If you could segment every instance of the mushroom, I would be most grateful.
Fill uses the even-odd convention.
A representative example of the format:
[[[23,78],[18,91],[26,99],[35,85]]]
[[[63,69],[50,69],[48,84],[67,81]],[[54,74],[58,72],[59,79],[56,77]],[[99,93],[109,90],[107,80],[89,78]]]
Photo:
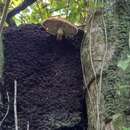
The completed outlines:
[[[58,18],[52,17],[50,18],[48,18],[45,22],[44,20],[43,26],[46,31],[51,34],[57,37],[57,40],[62,40],[63,36],[65,36],[65,38],[70,37],[72,37],[78,33],[78,28],[74,25],[68,21],[62,18]]]

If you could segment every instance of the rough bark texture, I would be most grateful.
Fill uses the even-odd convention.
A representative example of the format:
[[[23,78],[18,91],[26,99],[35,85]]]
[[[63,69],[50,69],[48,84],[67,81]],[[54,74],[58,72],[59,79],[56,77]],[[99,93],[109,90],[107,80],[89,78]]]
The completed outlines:
[[[84,116],[86,115],[85,110],[85,106],[83,90],[82,73],[80,59],[80,53],[79,49],[83,33],[81,30],[76,36],[71,39],[64,39],[61,41],[57,41],[55,37],[50,35],[43,30],[43,28],[37,25],[26,25],[20,27],[7,29],[4,34],[5,58],[4,81],[4,92],[7,91],[9,92],[10,102],[10,110],[8,115],[2,126],[2,130],[13,130],[14,128],[13,104],[14,84],[14,80],[17,80],[18,97],[17,98],[18,110],[19,130],[26,130],[27,124],[28,120],[30,125],[30,130],[72,130],[84,130],[86,122]],[[4,108],[0,107],[0,118],[2,118],[6,110],[5,106]],[[3,100],[6,101],[6,99]]]
[[[97,107],[97,100],[99,92],[99,77],[103,60],[103,57],[105,53],[105,48],[106,48],[104,32],[103,27],[103,22],[101,17],[94,19],[90,26],[89,24],[89,29],[86,31],[88,32],[85,39],[83,44],[82,55],[83,66],[85,77],[87,89],[86,90],[86,98],[88,114],[88,129],[91,130],[96,130],[97,128],[97,109],[100,113],[100,127],[103,128],[105,120],[109,120],[109,117],[104,115],[107,113],[104,107],[105,103],[104,94],[101,90],[100,99],[100,101],[99,110]],[[110,41],[107,46],[107,51],[108,51],[106,56],[105,59],[103,71],[103,76],[104,78],[106,74],[105,73],[112,59],[115,49],[115,44],[112,44]],[[104,88],[103,84],[101,85],[102,89]],[[95,73],[97,77],[95,78],[94,72]],[[108,104],[110,103],[108,102],[107,102]],[[106,93],[108,94],[107,91]],[[92,62],[91,60],[92,58]]]
[[[124,58],[129,54],[129,45],[130,19],[130,15],[129,11],[130,3],[124,0],[120,0],[115,3],[115,7],[112,12],[105,15],[104,20],[106,28],[107,34],[107,54],[105,60],[105,64],[103,73],[104,73],[102,80],[102,87],[100,97],[101,97],[100,102],[99,108],[100,120],[100,130],[121,130],[124,128],[130,127],[130,118],[129,113],[130,109],[129,104],[130,92],[129,90],[130,78],[129,67],[124,73],[118,66],[119,61]],[[94,75],[93,68],[96,74],[100,74],[101,67],[103,56],[105,52],[105,43],[104,26],[102,17],[97,17],[94,21],[90,23],[89,28],[87,31],[88,32],[85,39],[83,44],[82,55],[83,67],[86,83],[86,85],[89,85],[87,89],[86,99],[88,108],[88,130],[97,130],[97,98],[99,91],[99,77],[98,75],[97,80],[93,79]],[[91,58],[92,60],[94,62],[91,62]]]

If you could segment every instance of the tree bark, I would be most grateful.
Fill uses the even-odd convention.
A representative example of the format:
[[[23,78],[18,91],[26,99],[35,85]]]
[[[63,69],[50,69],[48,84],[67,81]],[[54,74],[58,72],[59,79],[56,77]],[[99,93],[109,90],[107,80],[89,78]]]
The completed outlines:
[[[103,16],[93,17],[87,26],[86,30],[87,34],[84,38],[82,46],[81,53],[82,68],[84,77],[84,81],[86,92],[86,100],[88,115],[88,130],[113,130],[122,129],[125,125],[125,124],[122,119],[118,122],[119,126],[117,128],[117,122],[116,122],[119,118],[119,117],[123,118],[123,116],[119,116],[124,112],[124,108],[122,107],[120,95],[117,93],[118,89],[118,85],[116,84],[119,84],[123,77],[120,70],[117,65],[122,56],[126,56],[125,55],[128,51],[128,39],[129,27],[128,22],[130,17],[129,17],[129,13],[128,8],[124,11],[125,8],[121,6],[127,4],[124,2],[116,1],[118,2],[114,4],[113,11]],[[106,52],[105,60],[103,61],[104,56]],[[125,25],[125,28],[123,32],[121,28],[124,28]],[[101,67],[103,63],[104,63],[104,67]],[[128,16],[126,19],[123,18],[127,16],[126,15]],[[103,72],[101,75],[101,70],[103,70]],[[129,6],[130,4],[126,5]],[[120,5],[121,7],[118,6]],[[107,50],[106,48],[107,45]]]

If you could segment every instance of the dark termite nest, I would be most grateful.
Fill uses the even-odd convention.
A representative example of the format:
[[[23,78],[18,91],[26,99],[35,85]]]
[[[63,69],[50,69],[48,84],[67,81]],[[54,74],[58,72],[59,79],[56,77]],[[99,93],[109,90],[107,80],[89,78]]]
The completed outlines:
[[[83,31],[79,31],[77,35],[72,38],[67,39],[63,38],[61,41],[57,41],[55,36],[53,36],[44,31],[42,27],[38,25],[25,25],[18,27],[14,27],[7,29],[4,33],[4,52],[5,56],[4,81],[4,86],[1,85],[1,89],[3,96],[4,105],[0,107],[0,120],[4,115],[7,108],[7,104],[6,91],[8,91],[10,99],[10,109],[8,115],[2,125],[2,130],[14,130],[14,110],[13,106],[14,96],[14,80],[17,80],[17,87],[18,91],[17,94],[18,120],[19,130],[27,130],[27,121],[29,124],[30,130],[83,130],[86,126],[86,111],[84,98],[82,73],[80,59],[80,46],[83,35]]]

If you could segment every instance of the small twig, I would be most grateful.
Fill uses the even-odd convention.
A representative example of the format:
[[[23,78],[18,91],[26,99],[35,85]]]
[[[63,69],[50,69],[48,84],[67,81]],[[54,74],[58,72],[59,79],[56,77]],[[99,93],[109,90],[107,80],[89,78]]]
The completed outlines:
[[[8,105],[7,110],[5,115],[1,121],[0,124],[0,126],[1,128],[2,124],[6,118],[9,112],[9,103],[10,101],[8,92],[7,91],[7,95]]]
[[[15,124],[15,130],[18,130],[18,123],[17,110],[17,82],[18,81],[14,80],[14,110]]]
[[[27,121],[27,130],[29,130],[29,121]]]

